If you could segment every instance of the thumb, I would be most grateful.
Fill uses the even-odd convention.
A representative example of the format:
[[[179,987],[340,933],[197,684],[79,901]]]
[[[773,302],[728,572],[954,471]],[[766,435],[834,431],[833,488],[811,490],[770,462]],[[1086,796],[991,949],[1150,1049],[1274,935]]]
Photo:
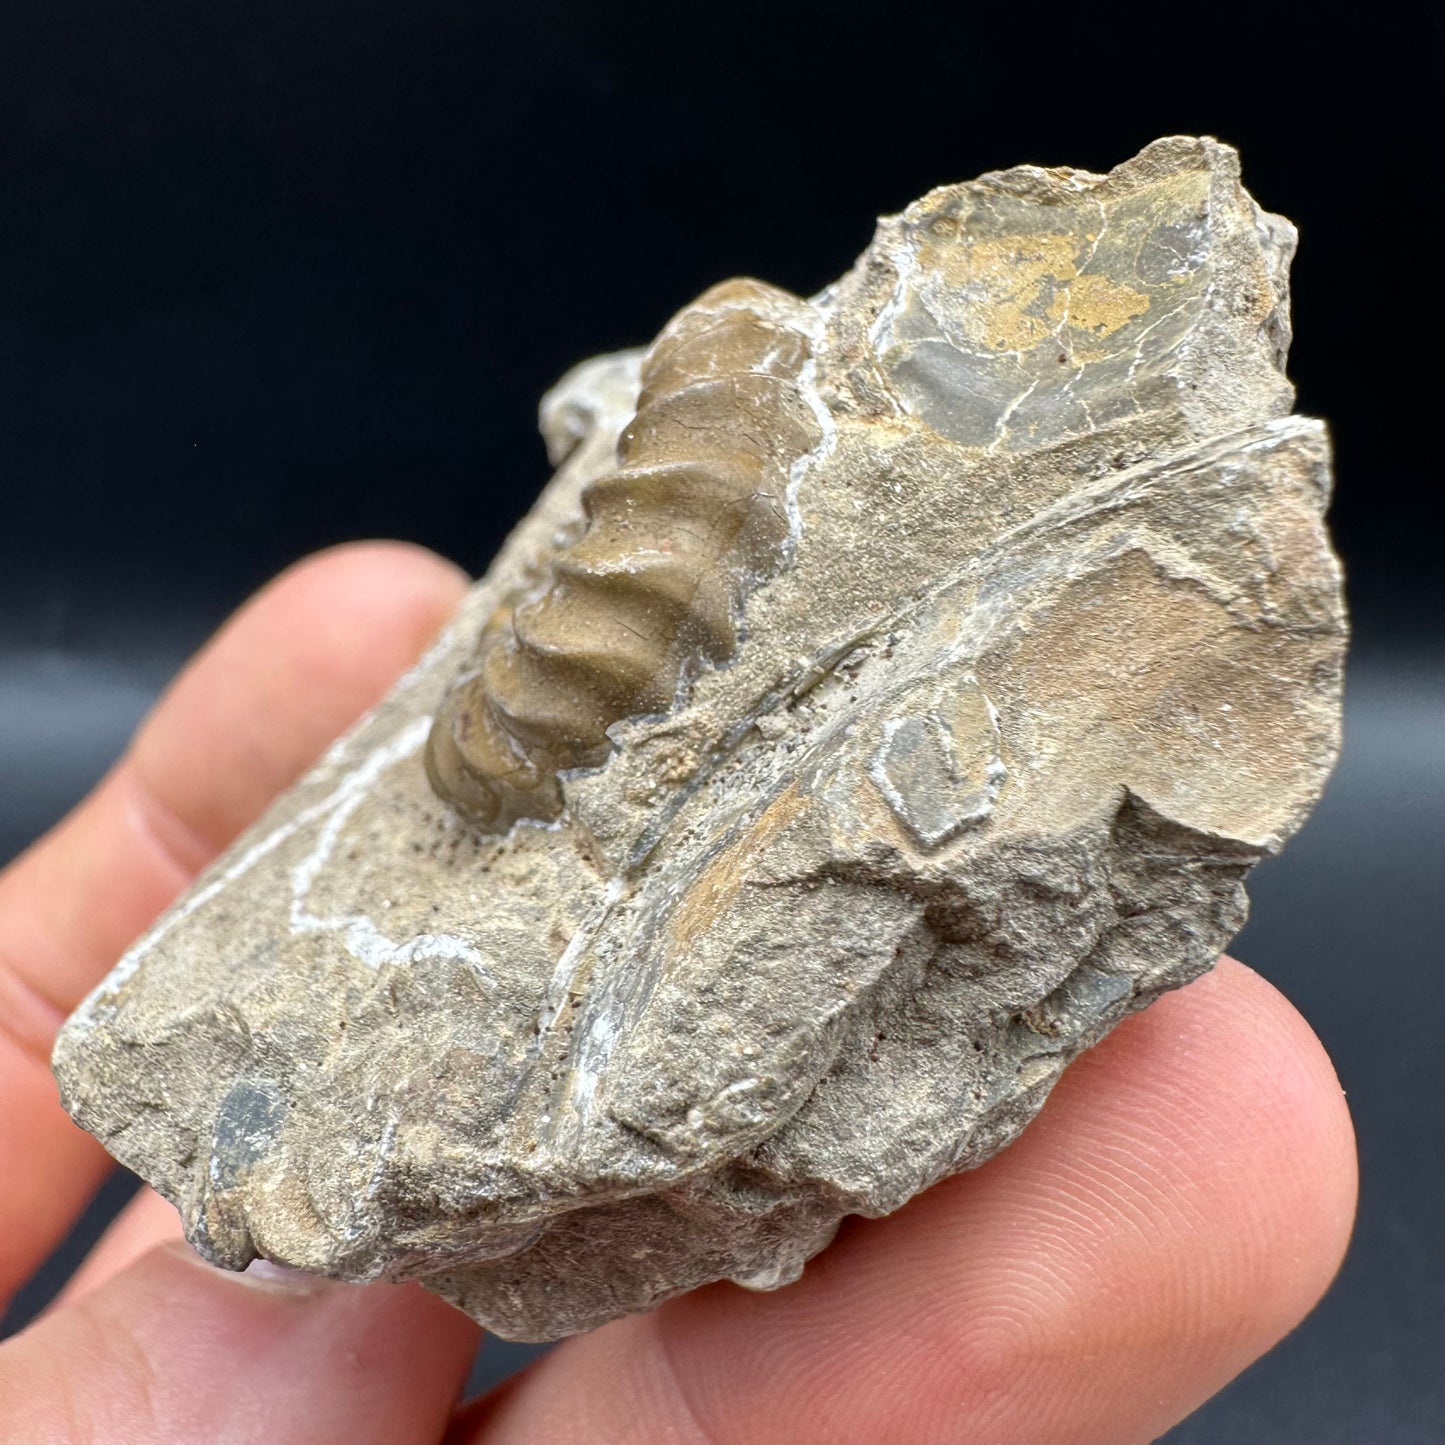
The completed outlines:
[[[346,1286],[258,1263],[240,1275],[215,1270],[178,1241],[159,1246],[79,1299],[62,1305],[0,1348],[0,1420],[7,1421],[7,1445],[71,1445],[103,1439],[110,1445],[243,1445],[311,1445],[343,1439],[351,1445],[438,1442],[467,1373],[479,1333],[473,1322],[415,1285]]]

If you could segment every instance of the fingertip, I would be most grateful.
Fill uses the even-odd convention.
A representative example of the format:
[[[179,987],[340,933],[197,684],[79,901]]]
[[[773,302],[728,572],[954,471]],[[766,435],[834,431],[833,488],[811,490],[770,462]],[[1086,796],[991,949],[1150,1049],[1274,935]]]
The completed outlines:
[[[241,606],[175,681],[138,733],[127,760],[142,787],[147,822],[193,870],[224,846],[361,714],[379,702],[398,676],[412,665],[455,609],[467,580],[454,565],[420,547],[391,541],[343,544],[295,563]]]
[[[465,571],[452,561],[419,544],[393,539],[365,539],[338,543],[302,557],[277,574],[245,606],[280,596],[289,604],[307,609],[319,597],[328,601],[338,594],[355,593],[361,602],[379,593],[395,598],[398,593],[412,594],[424,605],[429,601],[450,611],[471,580]]]
[[[175,1208],[152,1189],[143,1185],[114,1220],[68,1281],[52,1305],[52,1309],[74,1303],[132,1265],[160,1244],[184,1240],[181,1220]]]
[[[974,1317],[968,1344],[1002,1398],[1027,1362],[1037,1381],[1028,1410],[1058,1423],[1082,1416],[1088,1399],[1099,1422],[1117,1421],[1120,1440],[1131,1438],[1120,1394],[1127,1380],[1161,1382],[1153,1410],[1137,1395],[1137,1439],[1147,1439],[1191,1411],[1294,1328],[1320,1300],[1340,1266],[1353,1226],[1357,1181],[1353,1129],[1334,1068],[1312,1028],[1281,993],[1255,972],[1227,957],[1210,973],[1130,1019],[1065,1074],[1035,1126],[973,1179],[952,1180],[935,1207],[950,1214],[948,1192],[955,1189],[975,1235],[963,1275],[978,1301],[991,1294],[996,1329]],[[1115,1359],[1101,1376],[1091,1364],[1100,1352]]]
[[[228,672],[240,672],[246,685],[286,683],[302,693],[318,694],[327,686],[338,700],[336,709],[355,714],[357,701],[373,702],[416,657],[454,610],[469,581],[460,568],[430,550],[404,541],[377,540],[341,543],[297,560],[245,601],[211,639],[163,702],[179,711],[202,682],[219,690]],[[143,747],[149,725],[137,742]]]
[[[210,1267],[178,1240],[159,1246],[73,1304],[47,1315],[0,1351],[0,1400],[13,1407],[7,1438],[18,1442],[84,1439],[179,1441],[265,1438],[278,1444],[322,1439],[393,1445],[436,1441],[465,1380],[480,1331],[469,1319],[414,1285],[347,1285],[271,1268],[233,1275]]]
[[[1189,1031],[1200,1060],[1207,1058],[1221,1098],[1214,1121],[1205,1110],[1190,1114],[1196,1128],[1180,1141],[1214,1166],[1214,1179],[1227,1187],[1244,1218],[1254,1223],[1253,1237],[1241,1233],[1238,1254],[1253,1267],[1259,1311],[1255,1326],[1263,1350],[1294,1327],[1324,1295],[1348,1251],[1359,1193],[1356,1139],[1345,1093],[1330,1057],[1314,1029],[1282,992],[1254,970],[1226,955],[1210,974],[1156,1006],[1153,1026],[1163,1032],[1177,1026]],[[1137,1021],[1142,1030],[1151,1026],[1147,1014]]]

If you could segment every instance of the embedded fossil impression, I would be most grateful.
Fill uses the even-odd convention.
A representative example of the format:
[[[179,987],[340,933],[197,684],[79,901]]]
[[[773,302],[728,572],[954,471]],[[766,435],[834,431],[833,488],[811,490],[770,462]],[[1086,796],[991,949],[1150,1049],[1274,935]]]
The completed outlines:
[[[735,280],[715,287],[677,316],[647,352],[635,417],[618,440],[619,468],[585,487],[580,500],[588,523],[584,535],[551,562],[549,585],[539,596],[500,611],[483,632],[476,660],[447,693],[429,737],[426,760],[436,790],[479,824],[501,832],[519,817],[549,818],[562,811],[556,773],[606,758],[608,726],[626,717],[666,711],[690,662],[722,663],[733,654],[740,593],[773,571],[788,535],[786,493],[792,465],[816,445],[823,434],[796,382],[810,356],[810,327],[818,315],[798,299],[755,281]]]
[[[557,475],[430,654],[143,937],[61,1032],[55,1068],[73,1116],[177,1205],[196,1248],[233,1269],[261,1256],[344,1279],[415,1278],[510,1338],[560,1337],[719,1278],[768,1289],[791,1281],[849,1213],[878,1215],[1010,1143],[1070,1060],[1129,1013],[1207,969],[1244,919],[1243,875],[1300,825],[1337,750],[1344,615],[1322,517],[1330,483],[1324,427],[1290,414],[1286,275],[1295,233],[1241,190],[1235,153],[1211,140],[1169,138],[1106,175],[1025,167],[938,189],[890,219],[849,274],[807,302],[755,281],[725,282],[682,311],[649,350],[583,363],[543,400],[542,423]]]

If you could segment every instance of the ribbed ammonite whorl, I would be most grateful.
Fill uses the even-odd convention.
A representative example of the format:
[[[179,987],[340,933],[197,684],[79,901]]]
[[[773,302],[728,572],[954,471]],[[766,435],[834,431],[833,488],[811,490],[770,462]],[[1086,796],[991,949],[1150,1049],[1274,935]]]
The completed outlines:
[[[798,385],[810,352],[815,312],[797,297],[753,279],[722,282],[681,311],[661,333],[644,361],[637,413],[618,443],[619,467],[583,492],[586,532],[553,560],[542,592],[498,611],[483,630],[471,663],[448,691],[430,732],[425,763],[435,790],[481,827],[499,832],[520,818],[552,819],[561,811],[558,772],[602,763],[609,753],[608,727],[624,718],[666,711],[688,671],[700,662],[721,663],[736,649],[736,617],[744,594],[778,567],[788,535],[787,494],[790,466],[822,440],[819,423]]]

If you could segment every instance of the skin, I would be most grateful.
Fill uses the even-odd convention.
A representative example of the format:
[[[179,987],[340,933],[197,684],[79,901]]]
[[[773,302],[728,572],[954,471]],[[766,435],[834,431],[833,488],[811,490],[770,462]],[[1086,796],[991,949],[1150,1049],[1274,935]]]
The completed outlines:
[[[852,1221],[797,1284],[773,1295],[717,1285],[567,1343],[489,1398],[456,1405],[480,1332],[468,1319],[414,1286],[345,1286],[258,1268],[232,1276],[206,1266],[184,1246],[174,1210],[148,1191],[131,1203],[54,1306],[0,1349],[0,1415],[9,1445],[375,1442],[740,1445],[905,1445],[966,1441],[973,1445],[1123,1445],[1155,1439],[1273,1345],[1308,1313],[1335,1273],[1348,1240],[1356,1199],[1355,1143],[1339,1084],[1318,1039],[1289,1003],[1257,975],[1227,958],[1211,974],[1131,1019],[1070,1069],[1022,1140],[982,1169],[943,1183],[884,1221]],[[362,544],[323,553],[289,570],[243,607],[179,677],[95,793],[0,876],[0,1303],[44,1260],[107,1171],[108,1157],[60,1109],[47,1058],[58,1023],[154,916],[414,660],[454,606],[466,579],[438,557],[398,544]]]

